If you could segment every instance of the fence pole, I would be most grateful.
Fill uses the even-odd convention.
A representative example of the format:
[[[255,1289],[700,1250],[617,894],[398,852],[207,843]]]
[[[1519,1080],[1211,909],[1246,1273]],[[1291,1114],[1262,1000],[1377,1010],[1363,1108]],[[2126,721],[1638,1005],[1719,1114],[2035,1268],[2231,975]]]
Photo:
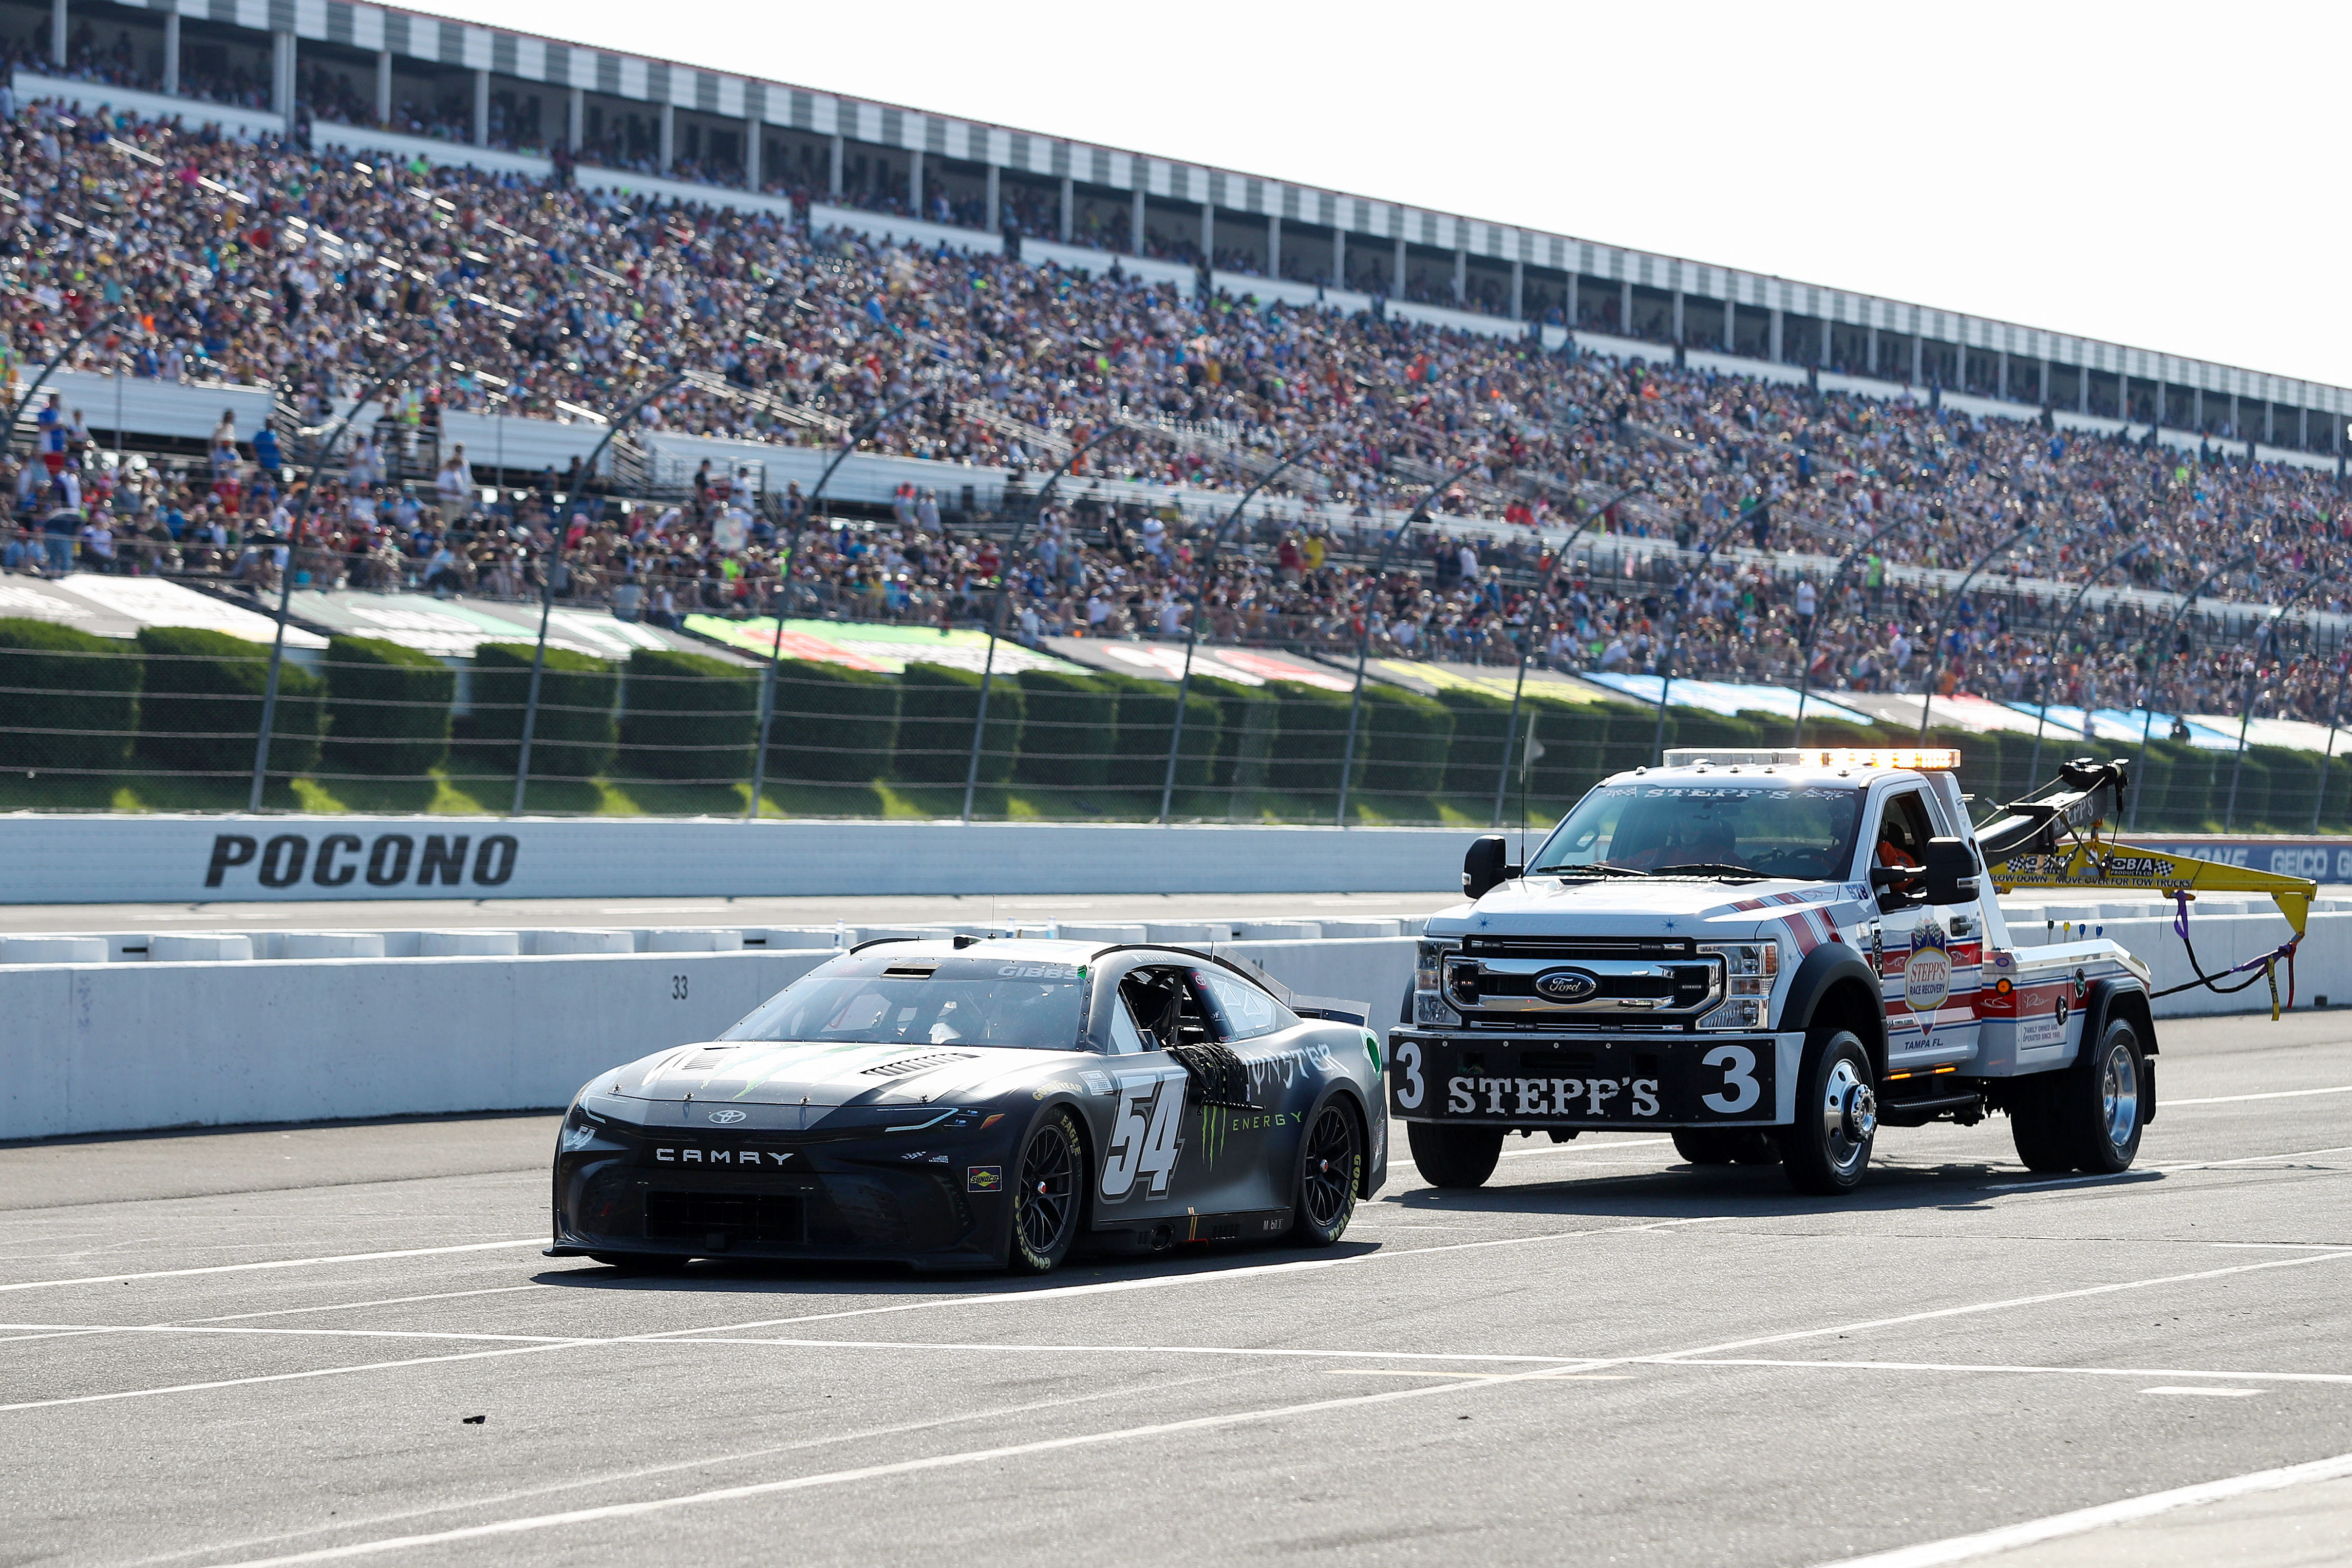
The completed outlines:
[[[281,570],[281,590],[266,684],[264,705],[259,724],[247,810],[257,814],[262,810],[265,782],[274,729],[274,714],[281,680],[286,629],[290,611],[290,596],[294,574],[296,548],[302,529],[299,518],[291,525],[287,542],[287,559]]]
[[[1674,659],[1678,650],[1684,624],[1689,617],[1691,608],[1686,604],[1678,619],[1672,642],[1663,650],[1659,660],[1661,683],[1654,736],[1653,766],[1663,765],[1663,741]],[[1726,537],[1744,520],[1736,514],[1700,548],[1698,562],[1685,570],[1679,586],[1686,589],[1693,578],[1711,562],[1712,555]],[[1817,602],[1816,618],[1822,612]]]
[[[2233,829],[2235,806],[2250,729],[2253,696],[2260,675],[2261,627],[2256,628],[2253,669],[2249,672],[2241,697],[2242,716],[2241,733],[2234,758],[2225,812],[2224,832]],[[2272,630],[2272,648],[2284,664],[2283,641],[2275,629],[2283,624],[2285,614],[2297,600],[2321,580],[2323,573],[2315,572],[2296,588],[2286,600],[2267,612],[2266,627]]]
[[[2133,772],[2137,776],[2145,778],[2145,762],[2154,719],[2152,705],[2163,664],[2170,663],[2172,641],[2180,624],[2203,591],[2219,579],[2255,558],[2255,550],[2243,552],[2210,573],[2188,593],[2175,612],[2160,637],[2148,645],[2163,655],[2161,660],[2151,659],[2140,705],[2143,712],[2143,727]],[[2136,831],[2143,791],[2136,788],[2130,791],[2130,804],[2125,831]]]

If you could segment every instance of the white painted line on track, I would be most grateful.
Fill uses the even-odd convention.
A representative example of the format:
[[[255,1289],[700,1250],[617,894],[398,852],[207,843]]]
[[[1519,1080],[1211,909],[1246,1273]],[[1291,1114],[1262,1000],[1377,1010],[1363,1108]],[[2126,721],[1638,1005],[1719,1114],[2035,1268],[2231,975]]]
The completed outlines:
[[[244,1336],[302,1338],[377,1338],[571,1345],[583,1343],[581,1336],[380,1329],[272,1327],[194,1322],[126,1325],[60,1324],[0,1324],[0,1328],[26,1330],[47,1328],[62,1333]]]
[[[233,1564],[225,1568],[287,1568],[293,1564],[341,1560],[410,1549],[520,1534],[579,1524],[657,1514],[686,1508],[1003,1461],[1039,1454],[1204,1431],[1337,1410],[1362,1408],[1533,1380],[1581,1369],[1573,1363],[1540,1371],[1453,1380],[1430,1385],[1307,1402],[933,1456],[656,1499],[515,1519],[429,1533],[380,1539]]]
[[[1938,1568],[2020,1548],[2239,1497],[2352,1476],[2352,1453],[2323,1459],[2179,1488],[1968,1535],[1841,1561],[1822,1568]]]
[[[546,1238],[537,1237],[458,1245],[247,1262],[119,1274],[104,1274],[62,1279],[0,1283],[0,1292],[96,1284],[145,1281],[467,1253],[522,1247],[545,1247]]]
[[[497,1294],[538,1291],[553,1288],[542,1282],[534,1281],[527,1284],[380,1299],[355,1302],[345,1302],[229,1314],[187,1321],[195,1323],[214,1323],[236,1322],[253,1318],[294,1315],[363,1309],[376,1306],[446,1301]]]
[[[1631,1375],[1619,1374],[1546,1373],[1526,1376],[1509,1374],[1473,1372],[1436,1368],[1418,1368],[1414,1369],[1344,1367],[1325,1369],[1328,1375],[1381,1376],[1516,1381],[1577,1382],[1631,1381]]]
[[[2168,1110],[2184,1106],[2222,1104],[2298,1097],[2352,1093],[2352,1085],[2344,1085],[2288,1091],[2179,1099],[2167,1098],[2160,1101],[2159,1110]]]
[[[2185,1396],[2220,1397],[2245,1397],[2258,1396],[2263,1390],[2252,1388],[2181,1386],[2152,1386],[2140,1391],[2143,1395],[2162,1396]]]
[[[531,1344],[431,1357],[425,1357],[267,1375],[0,1405],[0,1413],[94,1404],[170,1394],[191,1393],[312,1379],[351,1374],[525,1354],[610,1342],[586,1340],[560,1344]]]
[[[1975,1190],[2000,1193],[2018,1192],[2096,1184],[2109,1185],[2125,1184],[2156,1176],[2228,1168],[2273,1161],[2312,1158],[2321,1155],[2352,1152],[2352,1145],[2326,1148],[2244,1156],[2231,1159],[2137,1168],[2110,1175],[2086,1175],[2026,1182],[1981,1186]]]
[[[794,1348],[940,1352],[957,1354],[1027,1354],[1138,1355],[1151,1354],[1317,1359],[1349,1359],[1553,1364],[1570,1360],[1592,1360],[1598,1358],[1512,1354],[1431,1353],[1340,1348],[1247,1347],[1226,1346],[1055,1344],[982,1343],[834,1340],[800,1338],[709,1336],[666,1341],[662,1343],[759,1345]]]
[[[1803,1370],[1840,1370],[2129,1378],[2158,1377],[2243,1380],[2328,1385],[2352,1385],[2352,1374],[2228,1371],[2031,1364],[1919,1363],[1893,1361],[1786,1359],[1675,1356],[1640,1359],[1638,1364],[1738,1367]]]

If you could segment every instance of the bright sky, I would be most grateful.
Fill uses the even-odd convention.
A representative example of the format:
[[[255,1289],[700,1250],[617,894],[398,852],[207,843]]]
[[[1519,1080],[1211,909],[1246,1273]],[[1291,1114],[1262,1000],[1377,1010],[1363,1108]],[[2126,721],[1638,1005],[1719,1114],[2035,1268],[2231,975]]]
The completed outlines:
[[[1969,5],[1635,4],[1330,5],[1091,5],[1038,9],[919,0],[835,6],[710,4],[647,12],[641,0],[423,0],[444,14],[1020,128],[2319,381],[2352,386],[2352,304],[2339,298],[2346,226],[2337,70],[2352,38],[2352,9],[2340,5],[2123,5],[1980,0]]]

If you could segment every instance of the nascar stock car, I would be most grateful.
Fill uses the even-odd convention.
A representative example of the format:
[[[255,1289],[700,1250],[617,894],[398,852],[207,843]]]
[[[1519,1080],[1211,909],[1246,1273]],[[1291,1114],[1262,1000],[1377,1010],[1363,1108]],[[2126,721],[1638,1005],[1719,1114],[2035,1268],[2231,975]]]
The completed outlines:
[[[2269,892],[2300,937],[2311,883],[2112,842],[2099,830],[2118,816],[2129,781],[2124,763],[2070,762],[2052,786],[1976,827],[1956,780],[1957,752],[1925,750],[1688,751],[1601,781],[1518,866],[1498,835],[1476,840],[1465,861],[1465,904],[1431,918],[1391,1045],[1390,1095],[1420,1174],[1439,1186],[1476,1187],[1490,1176],[1506,1134],[1652,1127],[1664,1132],[1695,1165],[1779,1164],[1801,1191],[1837,1196],[1860,1183],[1880,1128],[2009,1116],[2019,1157],[2032,1170],[2115,1173],[2129,1167],[2158,1104],[2150,967],[2113,939],[2012,937],[1993,891],[2018,887],[2141,888],[2182,897],[2225,887]]]
[[[1261,1239],[1328,1246],[1386,1177],[1381,1038],[1365,1029],[1363,1007],[1293,996],[1262,972],[1212,949],[959,936],[869,941],[821,964],[714,1040],[666,1050],[598,1077],[581,1089],[563,1122],[553,1165],[553,1256],[586,1256],[617,1267],[667,1268],[698,1257],[901,1260],[921,1267],[1050,1270],[1074,1249],[1145,1254],[1182,1243]]]

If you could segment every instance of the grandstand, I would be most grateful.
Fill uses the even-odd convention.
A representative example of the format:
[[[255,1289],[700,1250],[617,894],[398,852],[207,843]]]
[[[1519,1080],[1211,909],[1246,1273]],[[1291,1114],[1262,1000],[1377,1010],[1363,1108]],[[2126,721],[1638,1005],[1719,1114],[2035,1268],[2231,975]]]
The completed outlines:
[[[658,660],[799,649],[830,666],[898,677],[875,639],[927,634],[943,667],[995,617],[1052,672],[1077,679],[1101,646],[1203,643],[1294,661],[1273,682],[1370,653],[1390,690],[1433,702],[1522,658],[1604,711],[1666,689],[1676,706],[1777,714],[1802,683],[1847,722],[2055,731],[2053,745],[2144,727],[2215,744],[2233,714],[2251,741],[2333,754],[2347,682],[2342,390],[367,5],[221,6],[212,18],[59,0],[0,7],[15,106],[0,180],[9,363],[22,413],[0,612],[89,626],[206,626],[293,583],[306,636],[381,634],[440,657],[473,658],[542,597],[568,613],[569,656],[632,662],[635,690],[690,677]],[[736,738],[691,766],[641,737],[573,779],[634,756],[651,778],[715,785],[735,776]],[[1373,790],[1427,803],[1422,775],[1385,764]],[[226,780],[236,768],[168,762],[168,724],[138,755]],[[1235,755],[1202,764],[1236,809]],[[148,648],[151,678],[195,653]]]

